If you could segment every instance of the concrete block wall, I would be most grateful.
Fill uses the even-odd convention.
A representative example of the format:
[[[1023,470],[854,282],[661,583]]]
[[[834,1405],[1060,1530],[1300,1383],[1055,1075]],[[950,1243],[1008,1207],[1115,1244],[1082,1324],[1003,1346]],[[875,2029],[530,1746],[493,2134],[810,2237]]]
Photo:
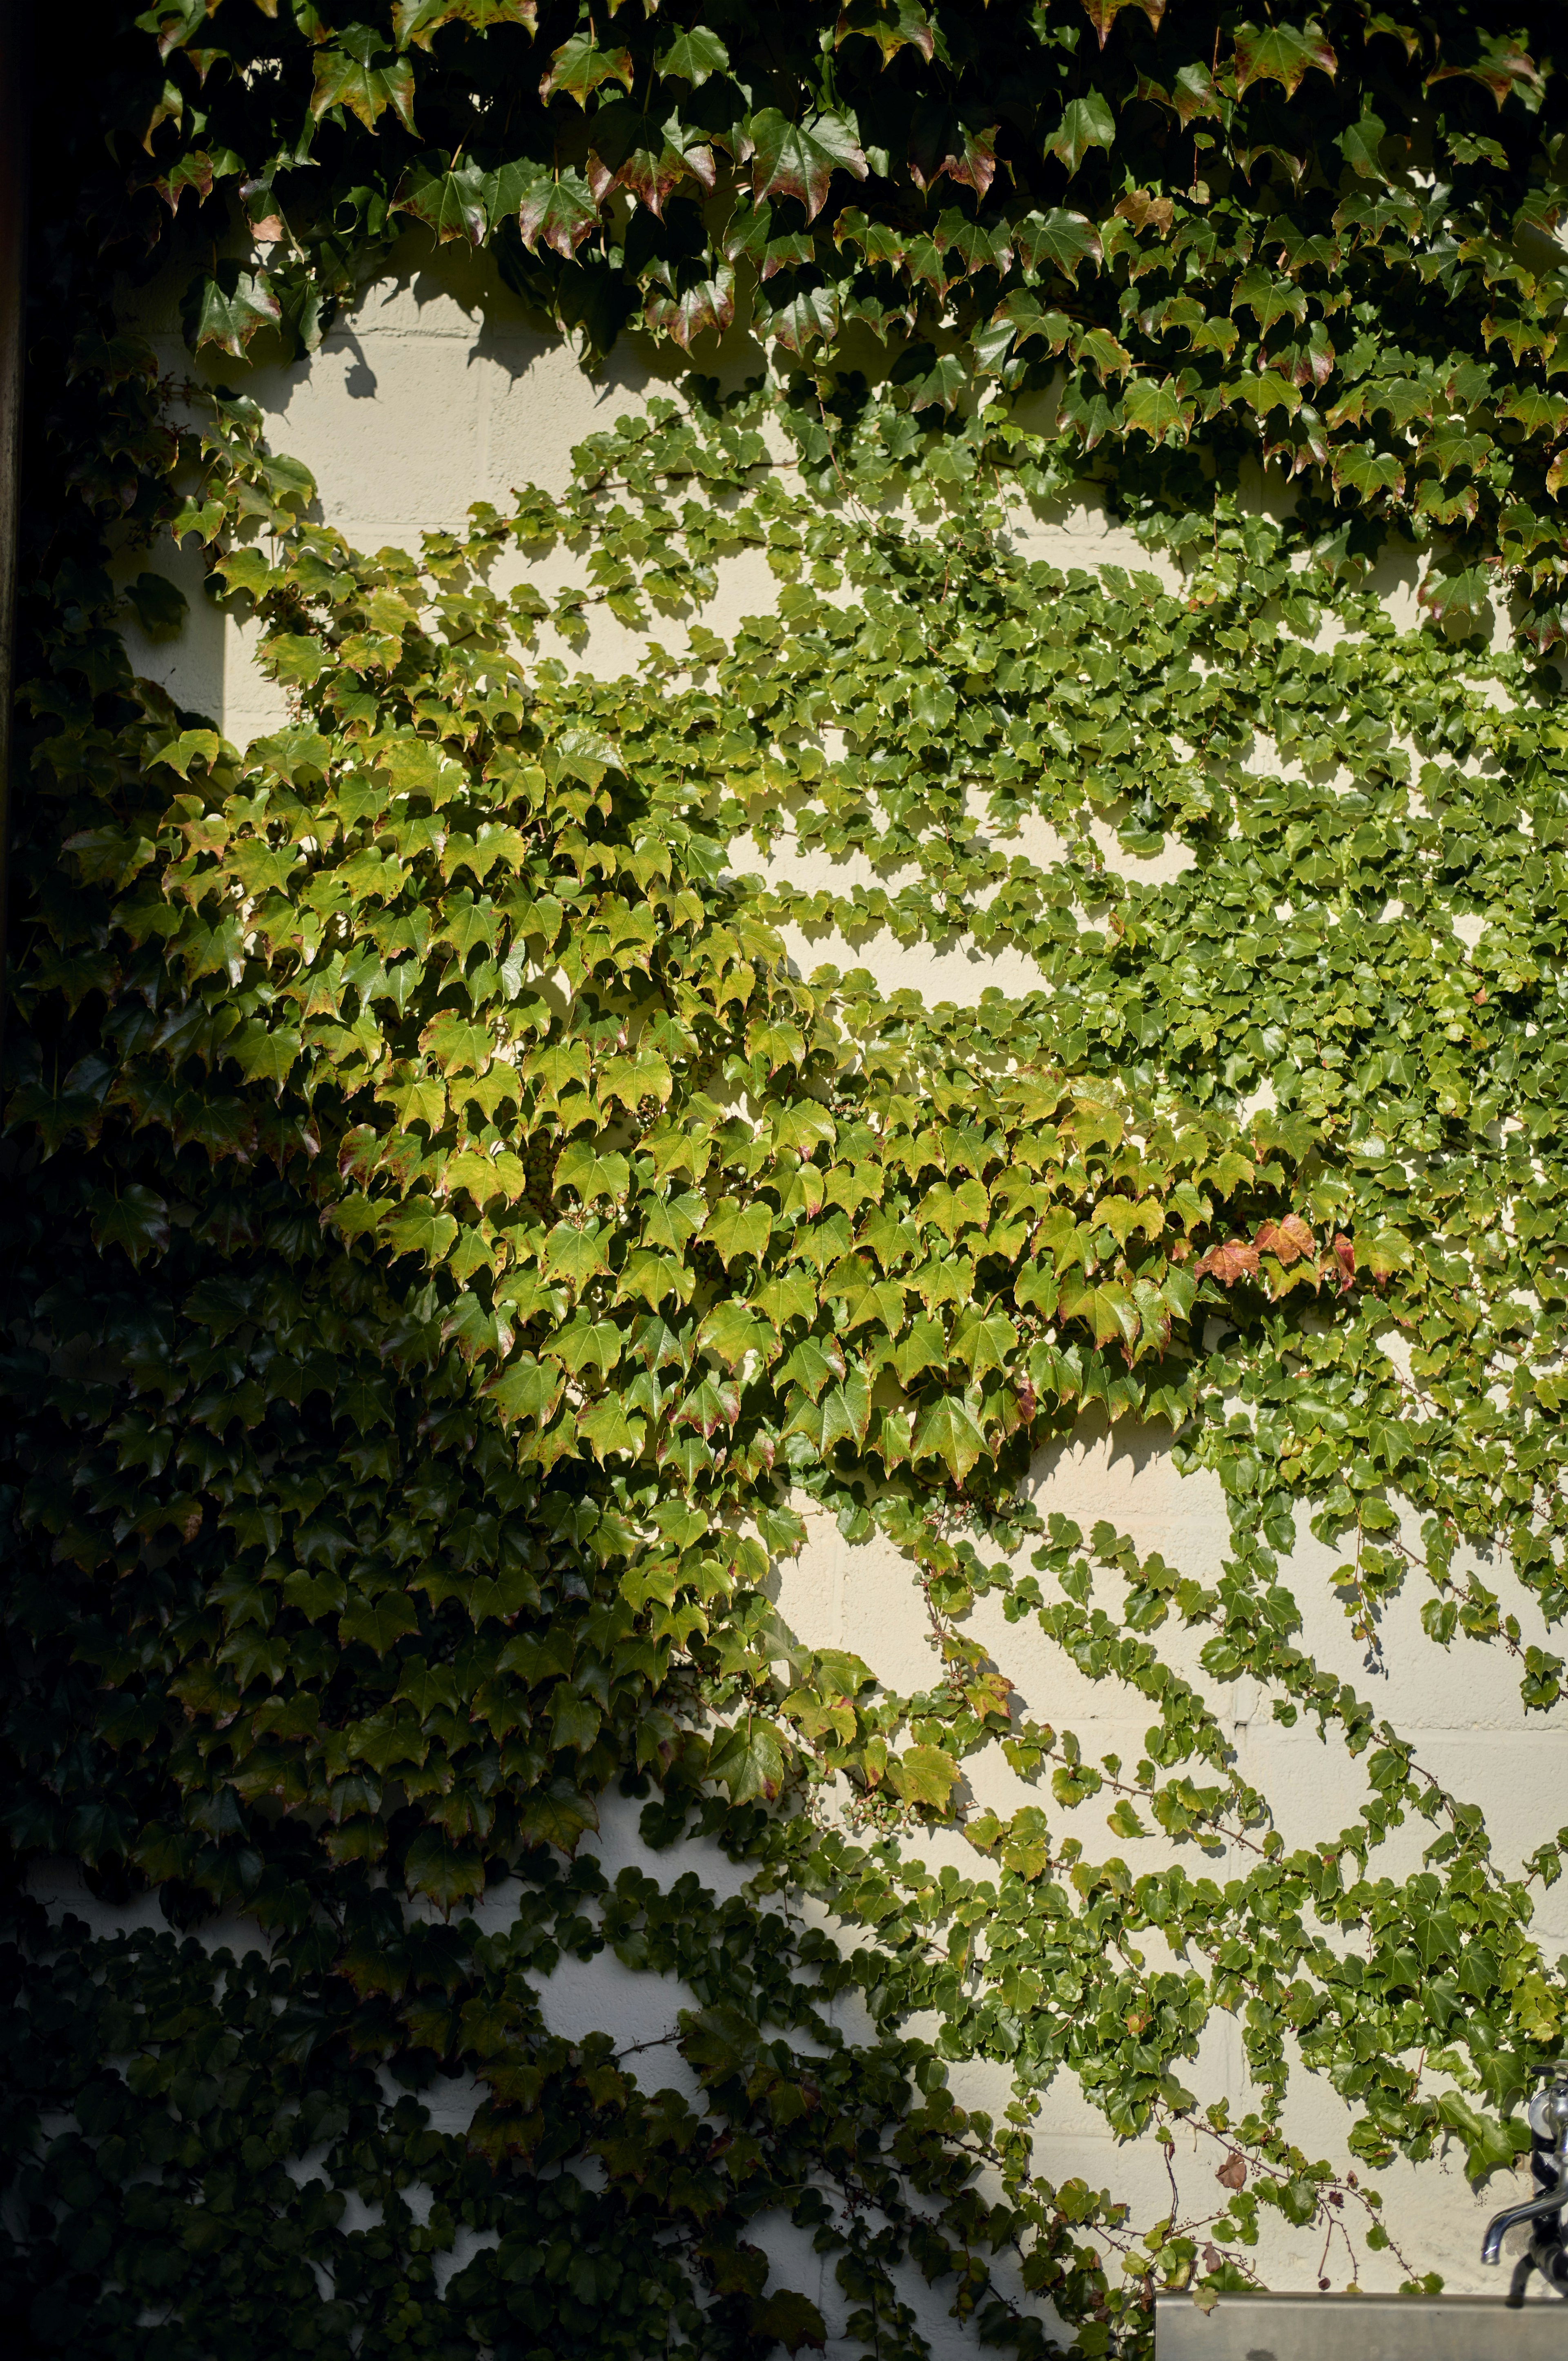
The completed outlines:
[[[564,489],[574,443],[671,381],[673,372],[630,338],[591,381],[567,349],[539,333],[480,263],[410,248],[399,275],[373,290],[309,363],[215,370],[261,403],[272,445],[312,467],[324,517],[361,547],[415,544],[422,530],[458,525],[476,498],[501,502],[523,481]],[[1497,1653],[1461,1645],[1445,1656],[1420,1633],[1415,1596],[1398,1600],[1383,1621],[1383,1671],[1369,1673],[1330,1580],[1335,1554],[1303,1536],[1289,1571],[1317,1661],[1374,1696],[1445,1784],[1485,1807],[1499,1862],[1511,1868],[1563,1821],[1562,1738],[1520,1707],[1515,1672]],[[1031,1469],[1033,1499],[1088,1524],[1101,1516],[1206,1582],[1216,1576],[1228,1543],[1223,1499],[1213,1479],[1178,1475],[1162,1430],[1111,1430],[1091,1417]],[[802,1556],[777,1570],[781,1610],[805,1641],[854,1649],[897,1686],[925,1686],[934,1664],[910,1568],[884,1543],[851,1547],[820,1519]],[[1308,1729],[1280,1730],[1246,1683],[1210,1697],[1229,1725],[1244,1773],[1270,1797],[1286,1844],[1333,1836],[1365,1798],[1364,1769]],[[192,614],[181,639],[153,646],[128,632],[137,664],[242,744],[284,719],[280,697],[255,671],[247,631],[203,601],[191,563],[168,551],[155,559],[188,589]],[[1008,1627],[983,1603],[974,1620],[1035,1716],[1076,1730],[1090,1760],[1113,1748],[1135,1760],[1149,1715],[1136,1697],[1089,1682],[1030,1626]],[[1469,2189],[1459,2157],[1380,2173],[1390,2227],[1417,2269],[1438,2269],[1455,2291],[1497,2287],[1477,2264],[1482,2223],[1508,2191]],[[1151,2143],[1120,2143],[1065,2074],[1047,2093],[1038,2137],[1038,2166],[1055,2180],[1078,2173],[1127,2202],[1145,2223],[1169,2209],[1166,2158]],[[790,946],[806,972],[824,959],[869,966],[886,988],[912,984],[931,999],[974,1000],[988,984],[1018,994],[1040,981],[1028,959],[814,938]],[[563,1967],[543,1990],[547,2017],[563,2032],[607,2022],[631,2041],[669,2033],[682,1993],[605,1962]],[[1028,525],[1032,553],[1073,565],[1149,564],[1147,555],[1099,512],[1081,507]],[[1326,2085],[1297,2076],[1287,2124],[1310,2151],[1344,2162],[1349,2111]],[[1224,2093],[1239,2114],[1251,2103],[1234,2027],[1216,2018],[1189,2079],[1206,2102]],[[1321,2240],[1279,2224],[1254,2258],[1275,2287],[1315,2288]],[[773,581],[760,561],[732,566],[704,621],[719,631],[772,602]],[[692,1864],[691,1857],[641,1857],[632,1817],[612,1814],[602,1840],[609,1867],[634,1856],[666,1879]],[[602,675],[636,664],[637,635],[600,620],[581,663]],[[1214,2163],[1197,2143],[1173,2159],[1183,2208],[1208,2211]],[[1030,1797],[997,1755],[975,1769],[976,1795],[1003,1811]],[[1537,1928],[1550,1961],[1568,1947],[1568,1881],[1538,1905]],[[811,886],[847,883],[851,872],[784,847],[776,864]],[[1532,1640],[1542,1635],[1533,1599],[1491,1565],[1485,1574]],[[156,296],[140,312],[173,369],[188,371],[189,357]],[[960,2095],[997,2107],[1007,2094],[998,2070],[956,2070]],[[1412,569],[1391,559],[1385,588],[1400,621],[1414,620]],[[1419,1865],[1421,1826],[1386,1847],[1377,1866],[1395,1875]],[[664,2048],[636,2061],[651,2088],[683,2078],[679,2059]],[[956,1836],[934,1838],[925,1850],[972,1875],[977,1859]],[[1106,834],[1107,855],[1130,873],[1174,876],[1186,856],[1133,864]],[[1365,2257],[1363,2286],[1394,2286],[1399,2274],[1388,2257]],[[1104,1851],[1103,1806],[1080,1807],[1085,1843]],[[942,2352],[950,2341],[938,2298],[920,2303]],[[718,1891],[733,1883],[729,1863],[708,1852],[700,1866]],[[822,2266],[803,2249],[788,2260],[808,2292]],[[830,2321],[838,2305],[831,2283],[819,2291]]]

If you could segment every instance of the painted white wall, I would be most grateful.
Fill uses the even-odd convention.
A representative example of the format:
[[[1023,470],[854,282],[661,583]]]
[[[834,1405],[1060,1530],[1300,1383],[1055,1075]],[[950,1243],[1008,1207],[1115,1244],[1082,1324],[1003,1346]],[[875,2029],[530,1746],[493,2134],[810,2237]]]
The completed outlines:
[[[540,334],[480,262],[410,249],[402,274],[373,290],[309,364],[214,369],[261,403],[272,446],[304,461],[316,476],[323,516],[362,547],[416,544],[421,531],[459,525],[476,498],[501,502],[524,481],[564,489],[573,445],[672,379],[632,337],[590,381],[567,348]],[[1420,1633],[1415,1595],[1397,1601],[1383,1621],[1383,1672],[1369,1674],[1329,1579],[1338,1554],[1303,1537],[1288,1569],[1316,1660],[1373,1698],[1417,1744],[1420,1761],[1456,1794],[1484,1806],[1499,1863],[1510,1869],[1563,1822],[1562,1738],[1522,1712],[1515,1672],[1498,1653],[1461,1644],[1446,1657]],[[1177,1474],[1162,1430],[1108,1429],[1091,1418],[1031,1469],[1032,1497],[1088,1524],[1101,1516],[1205,1582],[1217,1576],[1228,1544],[1223,1498],[1214,1479]],[[854,1649],[894,1686],[925,1686],[934,1664],[909,1567],[881,1542],[851,1548],[821,1519],[802,1558],[778,1570],[781,1609],[804,1641]],[[1210,1701],[1232,1731],[1241,1769],[1270,1799],[1287,1845],[1335,1834],[1364,1800],[1364,1771],[1334,1743],[1275,1725],[1250,1685],[1210,1686]],[[242,743],[282,719],[281,701],[251,663],[247,633],[202,600],[192,565],[171,553],[156,560],[187,588],[192,618],[180,641],[153,646],[128,631],[137,664]],[[1135,1761],[1150,1713],[1135,1696],[1088,1682],[1043,1637],[981,1607],[974,1618],[1033,1715],[1075,1730],[1090,1760],[1113,1749]],[[1508,2192],[1472,2192],[1458,2158],[1377,2174],[1390,2227],[1416,2270],[1439,2269],[1453,2291],[1499,2289],[1477,2264],[1482,2223]],[[1038,2166],[1055,2180],[1080,2174],[1130,2203],[1136,2222],[1168,2209],[1165,2160],[1152,2143],[1118,2143],[1066,2074],[1047,2094],[1037,2143]],[[825,959],[869,966],[885,988],[912,984],[930,998],[971,1001],[989,984],[1017,993],[1038,981],[1030,961],[817,937],[791,945],[805,971]],[[565,2034],[606,2023],[636,2042],[668,2033],[685,1993],[604,1961],[562,1968],[542,1989],[547,2018]],[[1092,509],[1077,508],[1029,527],[1030,551],[1060,565],[1150,564],[1135,539]],[[1343,2165],[1350,2113],[1327,2085],[1299,2076],[1287,2125],[1309,2150]],[[1217,2020],[1188,2080],[1206,2103],[1224,2093],[1238,2114],[1251,2103],[1234,2028]],[[1254,2259],[1277,2288],[1315,2288],[1321,2240],[1279,2224]],[[774,583],[760,559],[732,567],[705,620],[721,630],[772,603]],[[666,1880],[694,1858],[644,1854],[629,1815],[615,1813],[602,1840],[609,1868],[632,1857]],[[780,2224],[776,2253],[834,2321],[843,2309],[817,2259]],[[600,617],[584,662],[600,675],[636,664],[638,637]],[[995,1752],[973,1772],[978,1798],[1004,1811],[1032,1797]],[[1536,1925],[1549,1960],[1568,1948],[1568,1880],[1539,1905]],[[1177,2152],[1183,2211],[1207,2208],[1215,2158]],[[1533,1598],[1491,1564],[1485,1576],[1531,1640],[1543,1636]],[[999,2070],[954,2070],[958,2095],[997,2109],[1008,2094]],[[774,865],[813,887],[849,881],[853,872],[784,850]],[[1401,623],[1414,620],[1413,569],[1395,556],[1383,570],[1385,595]],[[155,298],[141,311],[172,372],[186,372],[190,357]],[[1385,1847],[1376,1868],[1398,1875],[1419,1865],[1423,1823]],[[683,2080],[673,2052],[654,2049],[634,2062],[649,2088]],[[956,1835],[933,1838],[925,1850],[971,1875],[982,1865]],[[1177,874],[1185,856],[1132,863],[1105,832],[1106,856],[1129,874]],[[920,2292],[938,2352],[959,2349],[939,2297]],[[1389,2257],[1364,2256],[1362,2285],[1392,2288],[1400,2274]],[[1079,1811],[1086,1848],[1105,1852],[1102,1806]],[[734,1882],[729,1863],[705,1849],[701,1873],[721,1892]],[[738,378],[758,364],[754,346],[722,356]],[[1182,1671],[1204,1688],[1195,1654]]]

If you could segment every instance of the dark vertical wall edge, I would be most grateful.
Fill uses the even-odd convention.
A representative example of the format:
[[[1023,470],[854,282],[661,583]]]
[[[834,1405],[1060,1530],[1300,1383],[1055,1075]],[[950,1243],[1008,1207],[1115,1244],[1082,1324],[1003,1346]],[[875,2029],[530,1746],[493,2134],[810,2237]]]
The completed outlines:
[[[24,290],[27,165],[27,28],[23,0],[0,0],[0,1054],[4,1049],[6,1003],[5,972],[11,815],[11,762],[14,686],[14,642],[24,348]]]

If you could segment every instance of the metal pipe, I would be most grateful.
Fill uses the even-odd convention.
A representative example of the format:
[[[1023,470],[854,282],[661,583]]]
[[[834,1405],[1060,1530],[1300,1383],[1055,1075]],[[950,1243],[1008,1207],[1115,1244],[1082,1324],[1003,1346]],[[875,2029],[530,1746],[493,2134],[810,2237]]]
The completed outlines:
[[[1530,2201],[1504,2210],[1495,2216],[1488,2224],[1484,2238],[1481,2261],[1494,2266],[1500,2258],[1501,2242],[1507,2232],[1521,2224],[1562,2213],[1568,2204],[1568,2189],[1555,2188]]]

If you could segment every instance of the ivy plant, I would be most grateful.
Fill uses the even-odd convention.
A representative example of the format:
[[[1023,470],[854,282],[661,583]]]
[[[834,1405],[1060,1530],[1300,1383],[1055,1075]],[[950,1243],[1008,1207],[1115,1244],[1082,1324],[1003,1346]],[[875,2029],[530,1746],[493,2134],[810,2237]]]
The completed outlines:
[[[1564,1580],[1562,994],[1568,756],[1557,664],[1556,116],[1548,63],[1459,7],[1278,24],[1172,5],[648,14],[400,5],[384,27],[225,5],[104,20],[97,82],[47,85],[41,152],[73,161],[76,214],[39,209],[23,797],[7,1111],[8,2299],[38,2352],[239,2349],[373,2353],[747,2356],[821,2346],[828,2325],[762,2243],[784,2216],[833,2260],[847,2338],[879,2356],[926,2353],[908,2266],[982,2346],[1146,2353],[1155,2290],[1247,2286],[1269,2210],[1321,2232],[1325,2285],[1399,2242],[1367,2172],[1453,2148],[1478,2178],[1523,2152],[1522,2094],[1561,2042],[1563,1973],[1530,1932],[1568,1835],[1512,1863],[1376,1700],[1390,1602],[1414,1591],[1428,1647],[1502,1651],[1531,1714],[1560,1706]],[[181,269],[194,347],[314,342],[409,218],[417,236],[489,242],[514,283],[596,353],[624,325],[684,345],[746,318],[762,349],[740,391],[700,374],[580,445],[565,498],[529,488],[405,551],[353,549],[244,393],[170,387],[102,302],[105,254]],[[1231,1548],[1216,1575],[1029,1506],[1030,1465],[1087,1413],[1164,1428],[1227,1498]],[[120,623],[179,620],[165,577],[123,562],[169,541],[203,552],[212,595],[251,618],[291,719],[246,748],[131,671]],[[931,1686],[897,1694],[856,1655],[806,1645],[774,1602],[811,1507],[902,1552],[933,1644]],[[1241,1679],[1359,1769],[1356,1817],[1289,1850],[1231,1742],[1224,1692]],[[695,2100],[601,2034],[552,2036],[539,1982],[605,1951],[694,1995],[674,2034]],[[1157,2219],[1034,2167],[1041,2095],[1065,2070],[1118,2132],[1164,2144],[1172,2195]],[[1020,1706],[996,1612],[1149,1721],[1140,1760],[1102,1755]],[[1024,954],[1039,988],[938,1006],[844,961],[886,939]],[[1147,566],[1062,573],[1021,529],[1089,494],[1133,530]],[[1330,1546],[1364,1681],[1315,1661],[1291,1552],[1307,1527]],[[169,1931],[104,1935],[29,1896],[34,1864],[63,1855],[115,1908],[155,1891]],[[1238,2022],[1256,2105],[1241,2120],[1191,2082],[1214,2014]],[[1291,2143],[1288,2091],[1305,2073],[1350,2103],[1348,2161]],[[1427,547],[1420,628],[1396,628],[1370,571],[1392,533]],[[670,1873],[604,1872],[587,1839],[617,1787]],[[751,551],[773,568],[773,611],[713,629],[718,568]],[[642,636],[637,671],[606,680],[574,661],[598,606]],[[959,2105],[948,2068],[983,2059],[1011,2075],[1000,2119]],[[831,897],[788,884],[792,846],[859,864]],[[723,1904],[683,1863],[696,1835],[745,1869]],[[560,544],[582,555],[581,587],[544,598],[531,567]],[[480,2092],[467,2132],[441,2131],[443,2084]],[[217,1913],[254,1930],[243,1957],[196,1938]],[[1421,1867],[1395,1874],[1383,1848],[1417,1826]],[[1038,1799],[999,1812],[996,1762]]]

